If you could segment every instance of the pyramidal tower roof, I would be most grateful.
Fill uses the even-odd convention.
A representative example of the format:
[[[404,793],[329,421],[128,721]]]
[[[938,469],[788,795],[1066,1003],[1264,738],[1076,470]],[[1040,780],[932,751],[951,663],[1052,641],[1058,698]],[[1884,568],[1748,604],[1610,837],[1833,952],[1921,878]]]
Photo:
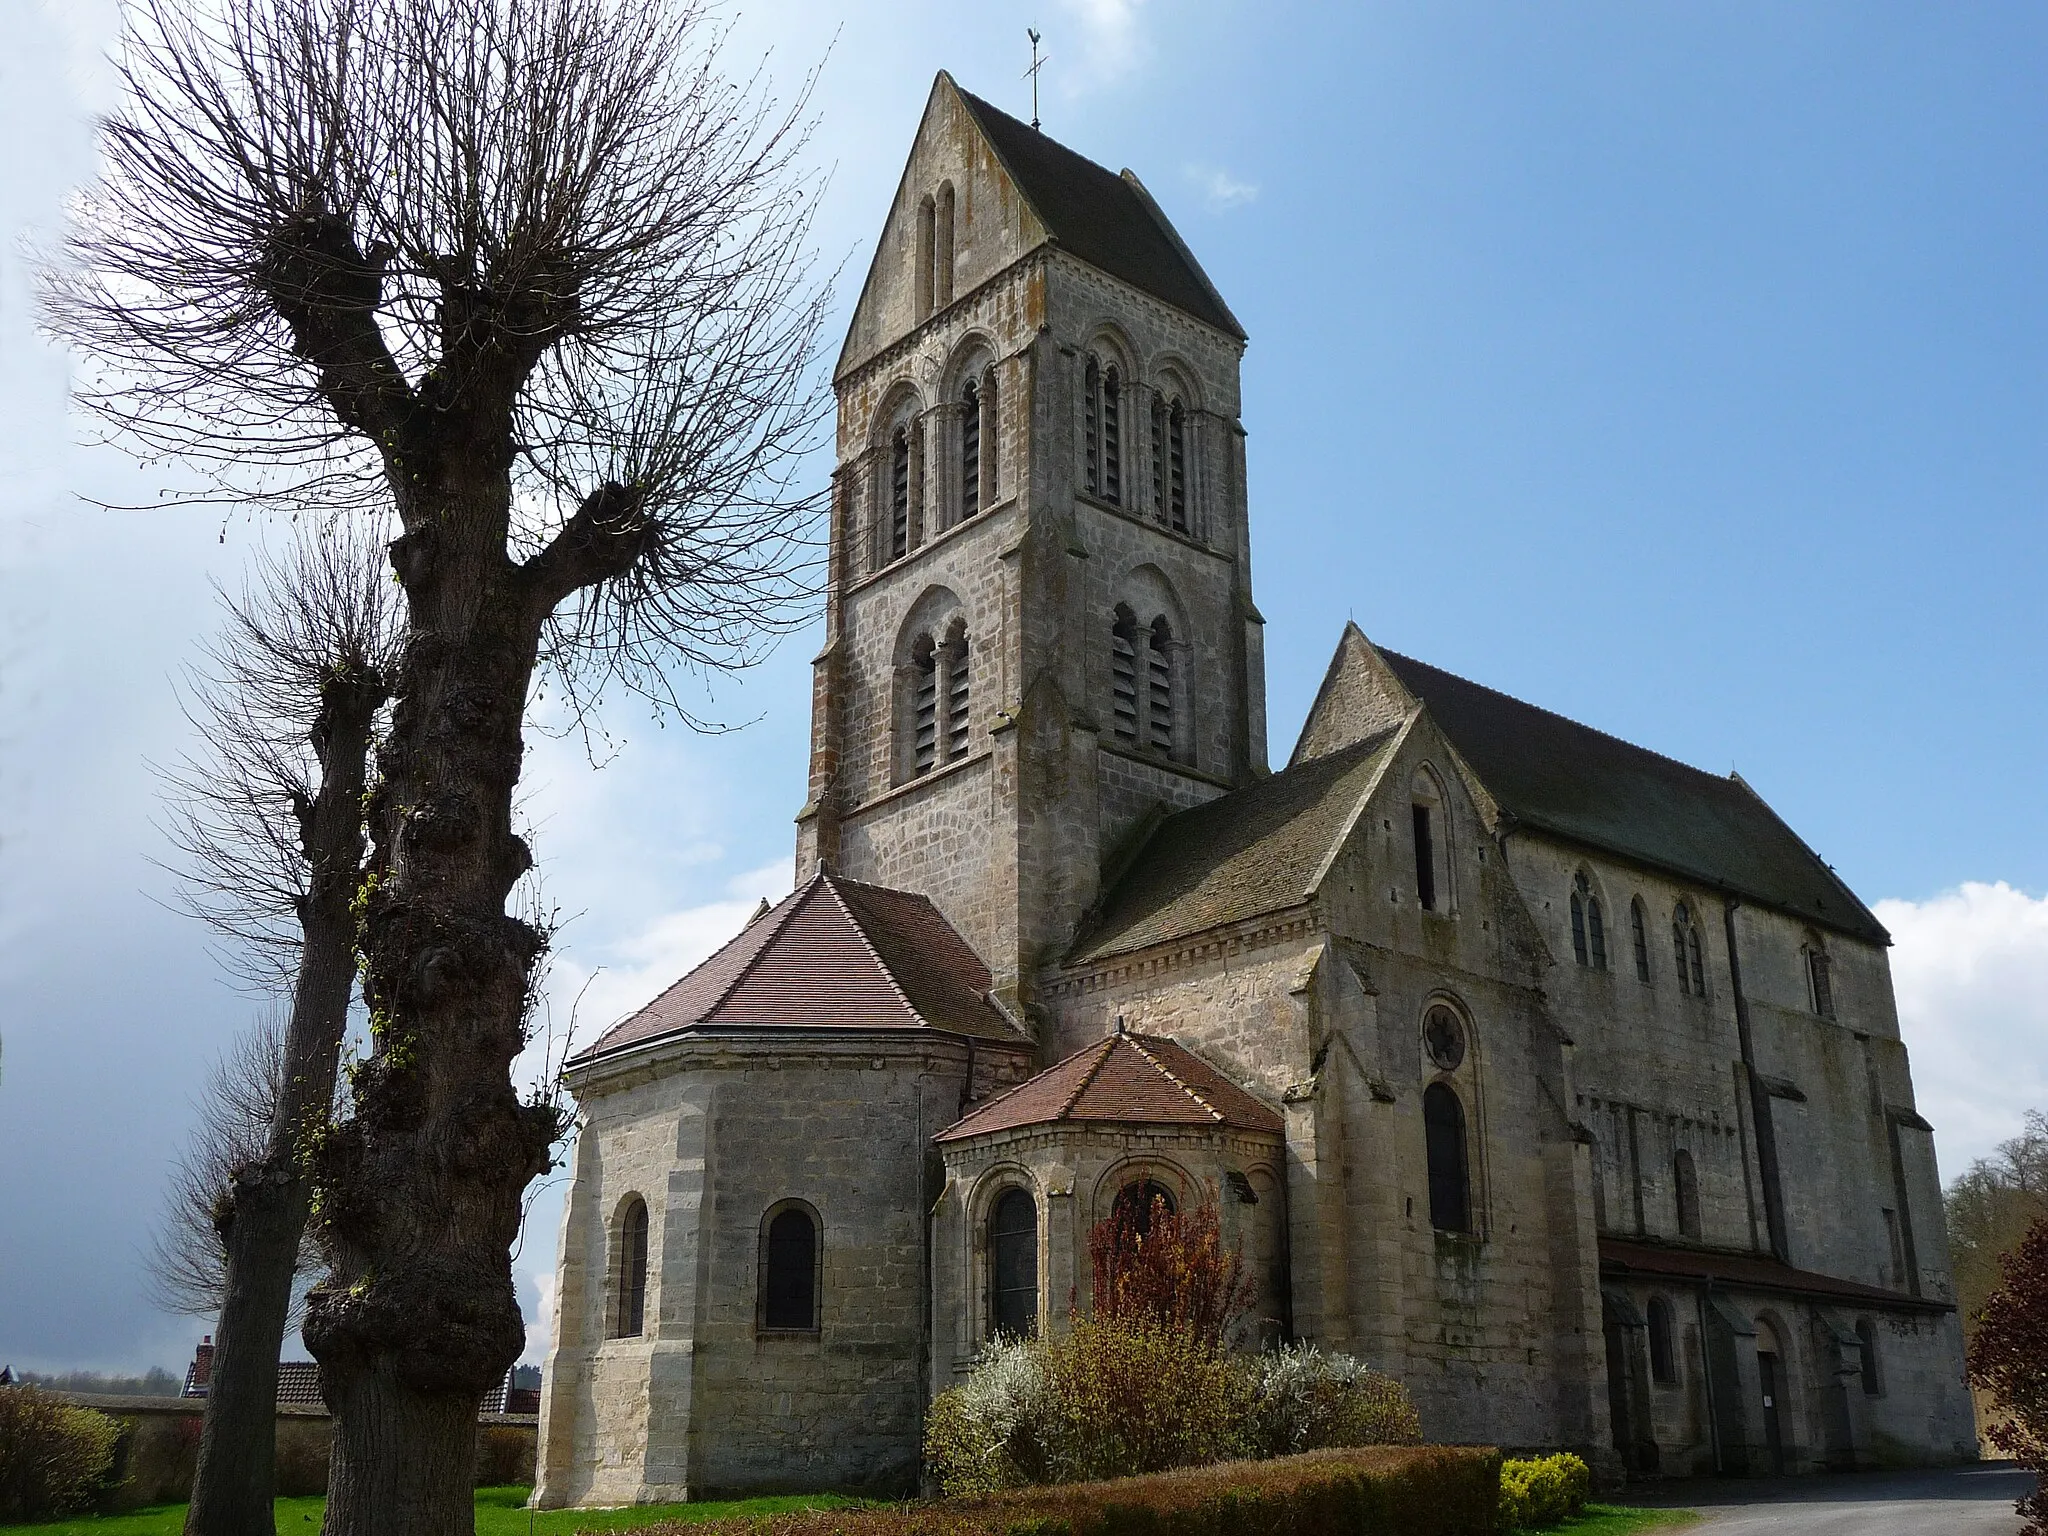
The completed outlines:
[[[957,86],[942,72],[941,82],[955,90],[1022,194],[1037,213],[1053,243],[1078,258],[1243,340],[1246,333],[1169,221],[1132,171],[1112,172]]]
[[[735,938],[637,1012],[616,1024],[571,1063],[585,1063],[623,1048],[697,1030],[929,1030],[1020,1045],[1030,1042],[989,999],[990,972],[927,898],[845,879],[822,871],[763,915],[756,915]]]

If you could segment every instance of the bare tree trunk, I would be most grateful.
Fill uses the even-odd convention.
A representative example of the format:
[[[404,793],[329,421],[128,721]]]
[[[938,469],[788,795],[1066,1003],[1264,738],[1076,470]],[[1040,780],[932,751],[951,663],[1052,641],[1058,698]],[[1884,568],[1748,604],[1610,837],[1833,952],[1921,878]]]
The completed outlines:
[[[462,443],[422,445],[412,462],[443,466],[451,493],[434,514],[416,513],[392,554],[411,606],[411,628],[369,811],[375,844],[361,936],[376,1052],[355,1077],[355,1111],[322,1151],[322,1235],[333,1270],[310,1297],[306,1332],[336,1424],[327,1536],[406,1536],[469,1530],[475,1426],[480,1399],[518,1359],[526,1335],[506,1257],[519,1228],[523,1188],[546,1167],[559,1124],[552,1105],[519,1103],[508,1070],[523,1044],[528,978],[544,936],[504,910],[509,891],[532,862],[510,819],[522,755],[521,722],[551,593],[537,601],[530,569],[513,566],[502,553],[508,499],[460,495],[457,485],[505,485],[502,466],[473,467]]]
[[[353,900],[365,850],[362,804],[373,725],[384,696],[381,678],[361,673],[332,673],[324,684],[313,743],[323,771],[316,795],[300,805],[301,826],[310,873],[300,912],[304,938],[285,1043],[285,1070],[265,1154],[235,1172],[224,1202],[225,1282],[195,1481],[185,1525],[190,1536],[274,1536],[276,1398],[279,1355],[288,1323],[295,1272],[311,1200],[309,1146],[325,1130],[333,1104],[339,1054],[355,977]]]

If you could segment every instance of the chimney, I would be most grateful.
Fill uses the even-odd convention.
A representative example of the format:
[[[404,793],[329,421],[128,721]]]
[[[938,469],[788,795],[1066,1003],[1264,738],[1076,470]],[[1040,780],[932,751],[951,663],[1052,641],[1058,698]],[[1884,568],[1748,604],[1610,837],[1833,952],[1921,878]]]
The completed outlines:
[[[182,1396],[190,1398],[202,1398],[206,1396],[210,1378],[214,1346],[210,1335],[206,1335],[198,1346],[188,1370]]]

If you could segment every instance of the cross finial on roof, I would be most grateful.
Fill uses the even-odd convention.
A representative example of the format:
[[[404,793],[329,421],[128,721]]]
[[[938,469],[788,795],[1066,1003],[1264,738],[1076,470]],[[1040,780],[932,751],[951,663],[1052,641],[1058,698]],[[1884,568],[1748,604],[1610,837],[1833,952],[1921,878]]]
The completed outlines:
[[[1038,91],[1040,71],[1049,58],[1041,58],[1038,51],[1041,35],[1035,28],[1026,28],[1032,47],[1032,64],[1024,74],[1032,83],[1032,108],[1031,127],[1035,130],[1040,129]]]

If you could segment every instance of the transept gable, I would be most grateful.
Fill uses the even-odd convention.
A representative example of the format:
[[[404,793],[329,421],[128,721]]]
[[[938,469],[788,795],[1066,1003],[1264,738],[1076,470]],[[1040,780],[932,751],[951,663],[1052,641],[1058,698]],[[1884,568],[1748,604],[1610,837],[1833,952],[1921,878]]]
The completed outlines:
[[[1464,779],[1494,830],[1526,829],[1743,897],[1873,944],[1889,943],[1887,932],[1854,894],[1741,777],[1710,774],[1409,657],[1374,646],[1355,624],[1347,624],[1289,765],[1313,761],[1399,719],[1424,710],[1447,740]]]

